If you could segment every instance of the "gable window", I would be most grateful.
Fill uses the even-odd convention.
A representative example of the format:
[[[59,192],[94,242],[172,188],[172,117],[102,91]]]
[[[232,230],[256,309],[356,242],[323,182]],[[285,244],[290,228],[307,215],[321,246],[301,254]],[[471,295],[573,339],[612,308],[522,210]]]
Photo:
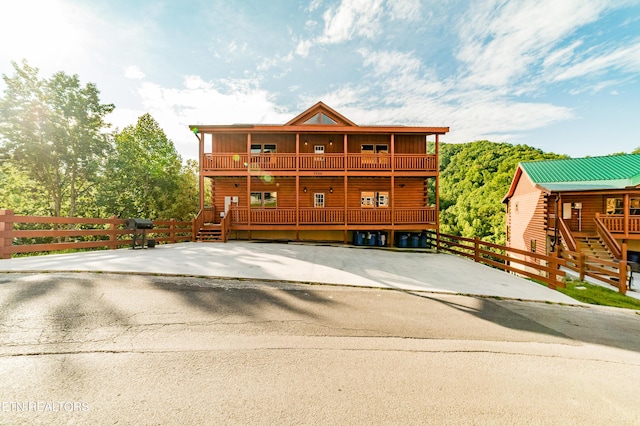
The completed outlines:
[[[314,196],[314,207],[319,208],[324,208],[325,206],[325,194],[323,193],[315,193]]]
[[[315,124],[334,125],[338,124],[337,122],[325,114],[323,113],[317,113],[305,121],[303,124]]]
[[[251,192],[251,198],[250,202],[252,208],[277,208],[277,192]]]

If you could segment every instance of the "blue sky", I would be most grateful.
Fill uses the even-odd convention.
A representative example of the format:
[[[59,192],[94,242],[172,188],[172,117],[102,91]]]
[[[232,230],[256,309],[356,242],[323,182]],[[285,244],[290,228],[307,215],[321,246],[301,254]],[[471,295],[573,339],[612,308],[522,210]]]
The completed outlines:
[[[187,128],[187,124],[284,123],[320,100],[358,124],[390,124],[450,127],[451,131],[440,140],[454,143],[485,139],[527,145],[575,157],[631,151],[640,146],[640,0],[310,0],[175,1],[95,0],[13,0],[0,3],[0,74],[12,74],[11,62],[25,58],[46,77],[61,70],[98,85],[102,101],[117,105],[109,121],[119,128],[135,123],[138,116],[148,111],[157,119],[184,158],[197,158],[197,141]]]

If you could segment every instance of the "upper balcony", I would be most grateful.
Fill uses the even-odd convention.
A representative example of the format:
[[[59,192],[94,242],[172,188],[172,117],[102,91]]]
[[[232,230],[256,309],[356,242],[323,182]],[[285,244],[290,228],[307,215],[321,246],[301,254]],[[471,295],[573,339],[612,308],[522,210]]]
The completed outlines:
[[[397,154],[393,155],[386,153],[357,153],[337,154],[280,153],[262,154],[205,153],[202,158],[201,167],[204,172],[254,170],[277,171],[403,171],[436,172],[438,167],[436,155],[430,154]]]

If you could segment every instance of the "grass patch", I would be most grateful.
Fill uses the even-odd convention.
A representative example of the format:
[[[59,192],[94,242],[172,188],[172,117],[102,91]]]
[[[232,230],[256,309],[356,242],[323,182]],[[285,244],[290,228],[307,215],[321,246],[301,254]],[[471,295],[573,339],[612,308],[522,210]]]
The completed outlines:
[[[621,294],[617,290],[613,290],[600,286],[577,280],[565,280],[566,288],[557,288],[558,291],[581,302],[590,304],[640,310],[640,300]],[[584,289],[578,289],[575,287],[584,287]]]

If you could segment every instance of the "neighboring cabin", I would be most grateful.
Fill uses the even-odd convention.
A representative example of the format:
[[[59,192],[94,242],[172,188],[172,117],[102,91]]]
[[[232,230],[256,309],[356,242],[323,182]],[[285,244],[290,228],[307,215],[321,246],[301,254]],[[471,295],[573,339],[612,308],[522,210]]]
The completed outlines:
[[[393,244],[397,232],[417,232],[438,229],[438,153],[439,137],[450,130],[445,127],[359,126],[320,101],[284,125],[245,124],[231,125],[190,125],[200,141],[200,211],[197,218],[198,240],[252,239],[333,241],[352,242],[354,231],[383,231],[387,237],[386,244]],[[205,184],[210,184],[211,196],[205,199]],[[430,197],[429,187],[435,188],[436,195]]]
[[[546,254],[554,250],[556,241],[571,250],[611,259],[637,260],[636,256],[640,249],[640,155],[618,155],[614,156],[523,162],[519,164],[508,192],[502,202],[506,204],[506,240],[509,247]],[[556,219],[556,211],[560,212]]]

